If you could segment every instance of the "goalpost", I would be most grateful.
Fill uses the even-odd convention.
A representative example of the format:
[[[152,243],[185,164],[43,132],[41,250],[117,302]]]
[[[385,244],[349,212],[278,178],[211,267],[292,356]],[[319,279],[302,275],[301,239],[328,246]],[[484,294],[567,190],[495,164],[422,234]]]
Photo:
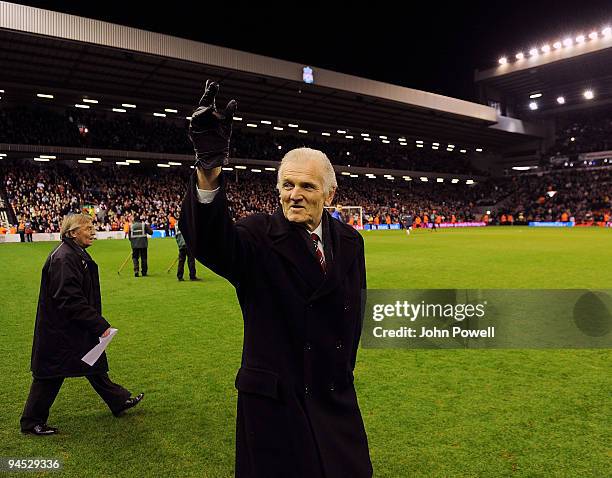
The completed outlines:
[[[351,225],[351,218],[352,220],[352,226],[356,229],[363,229],[363,206],[346,206],[337,204],[339,205],[333,206],[325,207],[331,215],[338,209],[342,217],[344,222]]]

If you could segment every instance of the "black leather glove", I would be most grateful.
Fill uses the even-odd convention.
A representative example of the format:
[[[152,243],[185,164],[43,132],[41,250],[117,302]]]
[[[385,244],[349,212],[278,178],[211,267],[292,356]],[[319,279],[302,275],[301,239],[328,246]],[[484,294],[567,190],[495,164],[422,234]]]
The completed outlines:
[[[233,100],[229,101],[224,112],[220,112],[216,109],[215,98],[219,90],[219,83],[207,80],[204,94],[201,98],[198,107],[193,113],[190,122],[188,135],[194,146],[196,157],[195,166],[205,169],[211,169],[228,163],[230,139],[231,138],[233,115],[237,107],[237,102]]]

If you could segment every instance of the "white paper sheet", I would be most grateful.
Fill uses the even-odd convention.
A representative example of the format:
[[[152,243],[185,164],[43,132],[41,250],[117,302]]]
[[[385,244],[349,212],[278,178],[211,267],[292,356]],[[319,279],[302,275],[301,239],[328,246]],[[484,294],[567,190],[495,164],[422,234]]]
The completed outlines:
[[[111,328],[108,336],[103,338],[101,336],[99,339],[100,343],[91,349],[81,360],[88,364],[88,365],[93,366],[100,357],[118,331],[119,329]]]

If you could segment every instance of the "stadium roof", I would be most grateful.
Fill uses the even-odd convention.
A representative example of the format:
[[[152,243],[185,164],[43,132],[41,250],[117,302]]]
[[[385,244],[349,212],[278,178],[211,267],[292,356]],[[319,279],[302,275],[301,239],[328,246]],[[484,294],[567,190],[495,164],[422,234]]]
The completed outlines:
[[[556,111],[601,105],[612,101],[612,36],[608,27],[606,34],[602,32],[593,32],[588,35],[580,35],[579,41],[571,37],[562,39],[533,50],[520,52],[507,57],[497,67],[475,72],[475,79],[481,88],[483,100],[496,100],[516,105],[520,108],[526,109],[532,95],[542,94],[542,102],[549,107],[554,107]],[[595,95],[594,101],[584,103],[583,93],[587,89],[591,89]],[[555,99],[563,95],[563,104],[559,105]]]
[[[545,135],[543,130],[535,125],[498,115],[492,107],[313,67],[314,84],[303,82],[303,65],[90,19],[0,1],[0,88],[5,89],[7,98],[34,98],[32,88],[54,94],[56,101],[63,100],[68,104],[78,101],[79,96],[97,98],[100,102],[99,107],[108,109],[127,98],[153,109],[168,107],[178,109],[180,114],[189,114],[195,99],[200,96],[205,78],[221,80],[223,99],[237,97],[241,114],[253,114],[271,119],[308,122],[365,131],[396,133],[406,137],[471,144],[489,150],[499,150],[522,141],[532,141]]]

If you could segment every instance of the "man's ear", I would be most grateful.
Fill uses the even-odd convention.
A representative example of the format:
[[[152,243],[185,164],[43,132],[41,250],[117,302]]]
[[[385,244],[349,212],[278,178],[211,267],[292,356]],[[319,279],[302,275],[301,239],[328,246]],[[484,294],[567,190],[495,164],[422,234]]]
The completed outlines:
[[[334,196],[335,196],[336,188],[332,188],[332,189],[329,193],[325,201],[325,206],[331,206]]]

